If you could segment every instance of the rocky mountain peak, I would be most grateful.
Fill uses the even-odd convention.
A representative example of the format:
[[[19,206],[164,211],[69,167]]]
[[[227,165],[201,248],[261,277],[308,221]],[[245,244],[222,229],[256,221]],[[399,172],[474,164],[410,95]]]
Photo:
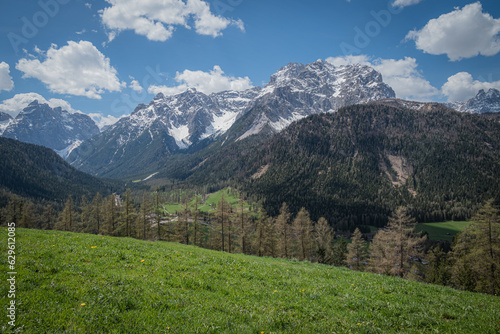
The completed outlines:
[[[52,149],[64,157],[76,146],[83,141],[99,133],[99,129],[90,117],[81,113],[71,113],[59,107],[52,108],[47,104],[35,100],[30,103],[13,119],[7,124],[1,136],[25,142],[44,146]]]

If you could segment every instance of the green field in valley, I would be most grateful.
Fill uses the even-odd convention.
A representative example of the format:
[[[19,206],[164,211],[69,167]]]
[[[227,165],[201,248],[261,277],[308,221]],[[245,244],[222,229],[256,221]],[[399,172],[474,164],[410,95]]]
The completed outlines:
[[[206,213],[215,212],[216,205],[218,204],[223,194],[226,202],[227,202],[232,206],[234,210],[239,210],[240,206],[240,202],[238,196],[228,188],[226,188],[211,194],[206,195],[206,198],[200,202],[198,207],[200,211]],[[174,214],[183,210],[184,205],[180,203],[175,203],[173,204],[163,204],[162,206],[164,209],[164,213]],[[244,202],[243,204],[245,212],[248,212],[249,207],[248,203]],[[194,198],[189,201],[191,208],[194,206],[195,202]]]
[[[312,263],[223,253],[173,243],[157,242],[65,232],[16,229],[16,323],[20,333],[318,333],[498,333],[500,329],[500,299],[494,296],[454,290],[450,288],[413,282],[405,280]],[[7,266],[7,231],[3,227],[0,247],[3,255],[0,261],[2,273],[10,271]],[[6,313],[8,285],[4,278],[0,290],[0,307]],[[10,332],[6,316],[2,315],[2,332]]]
[[[454,236],[458,233],[464,230],[470,223],[466,221],[447,221],[449,222],[429,223],[422,223],[417,225],[416,231],[420,232],[420,231],[428,233],[429,239],[434,240],[440,240],[453,241]]]

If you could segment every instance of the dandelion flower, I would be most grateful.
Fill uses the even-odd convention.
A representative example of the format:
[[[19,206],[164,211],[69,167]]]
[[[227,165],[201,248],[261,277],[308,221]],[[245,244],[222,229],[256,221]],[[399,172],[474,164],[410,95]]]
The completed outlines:
[[[278,290],[274,290],[275,294],[277,291]]]
[[[55,247],[55,245],[52,245],[52,247]]]
[[[146,260],[142,259],[141,262],[144,262]]]
[[[361,323],[357,323],[358,326],[362,324]]]
[[[81,306],[85,306],[87,304],[85,303],[81,303]]]

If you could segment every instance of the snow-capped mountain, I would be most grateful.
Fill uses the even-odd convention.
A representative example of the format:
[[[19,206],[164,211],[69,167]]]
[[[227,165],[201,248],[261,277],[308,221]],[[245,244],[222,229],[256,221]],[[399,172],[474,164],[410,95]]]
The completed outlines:
[[[257,97],[254,105],[261,107],[261,111],[255,118],[251,126],[239,139],[243,139],[251,135],[259,133],[262,129],[267,128],[274,132],[279,132],[293,122],[312,114],[327,112],[334,112],[344,106],[374,101],[386,98],[394,98],[395,94],[391,87],[384,83],[381,74],[370,67],[363,65],[336,66],[322,60],[307,65],[292,63],[282,68],[278,72],[271,76],[270,82],[264,87]]]
[[[482,89],[478,92],[476,96],[467,101],[463,102],[457,102],[448,104],[449,107],[462,112],[477,113],[496,113],[500,112],[500,91],[496,89],[492,88],[486,92]]]
[[[232,140],[241,140],[265,130],[266,134],[279,132],[294,121],[310,115],[325,112],[333,112],[344,106],[395,97],[394,91],[382,81],[382,76],[372,68],[361,65],[336,66],[321,60],[305,65],[296,63],[287,65],[271,76],[270,82],[263,88],[257,87],[243,91],[228,91],[207,95],[194,89],[190,89],[178,95],[166,96],[160,93],[148,105],[140,104],[132,114],[121,119],[105,131],[85,142],[67,158],[77,168],[100,175],[114,176],[112,170],[118,166],[137,169],[128,162],[132,160],[141,161],[147,164],[156,163],[173,153],[182,150],[196,151],[224,135],[238,122],[238,131],[233,131]]]
[[[52,108],[47,104],[40,104],[36,99],[25,108],[13,119],[7,119],[5,122],[5,128],[1,136],[18,140],[23,142],[41,145],[53,149],[64,158],[76,147],[85,140],[99,133],[99,130],[94,121],[87,115],[80,113],[71,113],[59,107]]]

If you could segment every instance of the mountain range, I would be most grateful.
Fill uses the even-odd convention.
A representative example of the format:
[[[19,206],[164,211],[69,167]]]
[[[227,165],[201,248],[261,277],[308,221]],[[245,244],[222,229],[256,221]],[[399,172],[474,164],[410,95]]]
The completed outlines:
[[[152,170],[161,168],[173,154],[181,152],[194,153],[225,135],[228,140],[242,140],[256,134],[267,136],[281,131],[294,121],[313,114],[335,111],[344,106],[381,100],[388,102],[395,97],[394,90],[384,83],[381,75],[371,67],[361,65],[335,66],[325,61],[319,60],[310,64],[290,63],[272,75],[268,84],[262,88],[257,87],[243,91],[230,91],[208,94],[191,89],[177,95],[165,96],[160,93],[147,105],[141,104],[128,116],[122,118],[115,124],[103,128],[101,134],[93,119],[84,114],[76,112],[71,113],[58,107],[54,108],[35,100],[27,106],[14,118],[5,113],[0,113],[0,134],[6,137],[51,148],[79,169],[95,175],[117,177],[129,176],[145,171],[142,167],[133,167],[129,162],[134,160]],[[451,108],[462,112],[475,113],[494,113],[500,111],[500,92],[494,88],[487,91],[482,90],[473,98],[467,101],[445,104]],[[398,105],[414,108],[428,107],[428,103],[399,100]]]
[[[278,132],[293,122],[309,115],[325,112],[333,112],[346,105],[368,102],[395,96],[394,91],[384,83],[380,74],[370,67],[361,65],[341,66],[337,67],[320,60],[307,65],[290,64],[276,72],[264,88],[257,87],[241,92],[229,91],[207,95],[201,92],[191,89],[181,94],[170,96],[158,94],[150,104],[138,106],[130,116],[123,118],[104,132],[83,143],[69,155],[68,161],[81,170],[100,176],[116,177],[132,175],[162,167],[170,156],[179,152],[196,152],[220,138],[237,141],[259,134],[262,138]]]
[[[175,182],[195,187],[212,185],[216,187],[233,186],[260,200],[271,215],[275,215],[282,202],[287,202],[294,213],[305,205],[315,220],[323,216],[343,231],[358,225],[384,225],[388,214],[398,205],[405,203],[420,221],[439,221],[445,219],[466,219],[488,197],[500,198],[500,147],[500,126],[498,109],[500,93],[496,90],[481,91],[473,99],[461,104],[424,103],[397,99],[394,92],[374,69],[361,65],[335,66],[322,60],[306,65],[293,63],[281,68],[263,88],[257,87],[243,91],[230,91],[208,94],[192,89],[176,95],[166,96],[159,93],[148,105],[140,104],[132,113],[100,132],[90,117],[77,113],[72,113],[33,101],[15,119],[6,114],[0,114],[3,135],[52,147],[78,169],[96,176],[141,181],[147,185]],[[28,160],[10,168],[30,172],[20,166],[37,164]],[[4,145],[15,145],[5,140]]]

